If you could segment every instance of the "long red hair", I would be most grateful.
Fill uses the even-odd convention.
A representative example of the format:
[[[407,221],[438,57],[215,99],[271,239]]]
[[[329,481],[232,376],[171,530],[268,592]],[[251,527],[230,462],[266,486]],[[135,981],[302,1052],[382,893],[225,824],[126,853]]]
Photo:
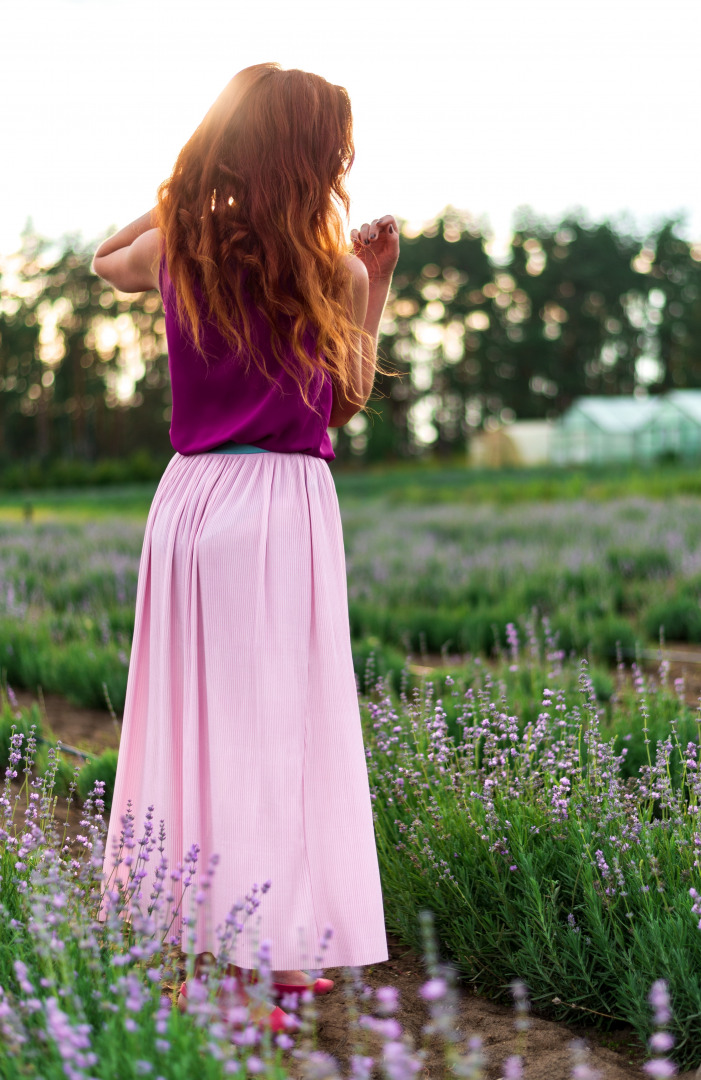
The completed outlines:
[[[319,369],[326,369],[347,398],[361,404],[352,360],[362,330],[354,324],[350,302],[350,273],[346,264],[342,209],[347,217],[350,201],[343,182],[354,158],[351,105],[346,90],[313,74],[268,63],[245,68],[228,83],[178,156],[171,176],[158,188],[158,223],[164,235],[167,265],[175,290],[178,314],[201,354],[201,313],[192,283],[198,281],[208,306],[208,315],[233,349],[251,357],[268,379],[274,379],[252,337],[245,296],[250,297],[266,317],[274,357],[295,378],[308,405],[310,383]],[[314,348],[309,350],[308,330],[313,330]]]

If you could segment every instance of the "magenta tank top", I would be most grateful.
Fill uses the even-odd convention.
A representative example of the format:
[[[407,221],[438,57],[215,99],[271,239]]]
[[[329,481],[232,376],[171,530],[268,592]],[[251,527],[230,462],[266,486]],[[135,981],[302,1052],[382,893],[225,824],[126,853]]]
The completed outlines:
[[[202,300],[203,317],[201,343],[207,355],[207,362],[182,330],[176,312],[174,287],[162,256],[159,273],[159,283],[164,305],[169,368],[172,394],[172,414],[169,434],[173,449],[184,455],[203,452],[227,441],[256,446],[269,451],[288,453],[302,453],[328,460],[335,457],[327,429],[332,406],[332,383],[328,372],[319,371],[314,377],[307,395],[317,411],[306,406],[298,385],[273,357],[268,324],[259,309],[252,303],[250,309],[252,337],[263,353],[268,370],[276,373],[275,382],[268,381],[252,360],[247,374],[241,355],[232,351],[216,327],[207,321],[206,306]],[[312,339],[310,333],[304,341],[311,347]],[[294,365],[294,356],[290,347],[290,360]],[[197,284],[194,292],[202,298]]]

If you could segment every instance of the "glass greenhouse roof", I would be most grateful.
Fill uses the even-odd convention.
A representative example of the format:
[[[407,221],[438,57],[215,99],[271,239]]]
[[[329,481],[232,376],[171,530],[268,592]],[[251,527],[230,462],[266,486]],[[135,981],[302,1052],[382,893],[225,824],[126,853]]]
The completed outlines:
[[[686,415],[690,419],[701,425],[701,390],[679,390],[669,392],[664,396],[664,400],[670,405],[674,406]]]
[[[592,396],[579,399],[572,404],[568,415],[577,414],[583,416],[603,431],[611,433],[629,433],[637,430],[650,421],[659,409],[662,401],[660,397],[637,398],[630,396]],[[701,415],[701,399],[698,407]]]

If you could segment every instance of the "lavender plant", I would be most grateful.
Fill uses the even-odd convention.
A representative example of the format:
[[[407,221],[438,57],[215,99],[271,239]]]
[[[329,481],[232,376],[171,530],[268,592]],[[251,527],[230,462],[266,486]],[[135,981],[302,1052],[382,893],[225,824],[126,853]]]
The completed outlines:
[[[194,919],[184,914],[179,935],[172,927],[187,894],[203,905],[218,861],[201,868],[196,844],[179,867],[168,868],[154,807],[149,808],[140,839],[128,810],[112,874],[103,880],[104,804],[100,781],[84,803],[77,837],[60,821],[54,788],[61,753],[52,748],[46,773],[35,772],[36,734],[13,731],[0,811],[0,1074],[11,1080],[32,1072],[47,1079],[153,1075],[167,1078],[243,1076],[368,1079],[374,1072],[393,1080],[418,1078],[437,1040],[450,1075],[482,1079],[487,1057],[478,1035],[459,1035],[456,1022],[459,983],[467,983],[498,998],[509,987],[516,1003],[516,1026],[526,1038],[530,1005],[564,1019],[628,1020],[648,1043],[650,1076],[667,1076],[701,1058],[696,1026],[701,895],[694,887],[699,868],[697,743],[681,746],[674,730],[650,752],[649,763],[632,785],[620,783],[619,766],[626,757],[602,736],[602,712],[584,664],[577,701],[572,701],[572,673],[555,648],[540,656],[534,636],[524,657],[516,632],[512,631],[501,679],[485,668],[467,689],[449,675],[443,689],[456,704],[454,738],[435,682],[393,697],[381,680],[362,702],[388,926],[423,952],[427,978],[420,991],[429,1015],[418,1047],[401,1027],[397,990],[389,985],[371,993],[358,970],[346,969],[344,983],[352,1054],[347,1068],[317,1045],[317,1004],[310,993],[282,1004],[291,1014],[289,1029],[276,1035],[259,1031],[253,1020],[264,1008],[271,967],[267,942],[258,947],[260,983],[246,1006],[232,1000],[226,965],[235,960],[235,942],[275,883],[254,886],[219,929],[220,946],[206,982],[193,981]],[[525,669],[532,673],[548,669],[536,719],[521,726],[507,703]],[[645,729],[657,696],[638,672],[633,693]],[[157,863],[156,886],[147,901],[138,895],[147,860]],[[183,974],[191,986],[187,1015],[171,1007]],[[505,1078],[522,1076],[525,1047],[501,1067]],[[573,1045],[573,1077],[590,1077],[581,1046]],[[674,751],[683,763],[678,783],[667,766]],[[330,927],[314,961],[321,966]],[[120,862],[128,871],[125,882],[115,879]]]
[[[516,506],[446,504],[429,506],[392,505],[387,498],[356,500],[349,496],[341,500],[347,558],[351,625],[358,673],[367,659],[367,641],[374,638],[376,649],[420,650],[422,641],[430,652],[492,652],[496,644],[508,649],[506,626],[522,628],[533,607],[550,618],[562,648],[613,663],[617,641],[631,660],[638,641],[657,641],[662,626],[668,639],[701,641],[701,612],[697,594],[701,586],[701,505],[681,495],[666,501],[627,497],[614,504],[577,500],[557,504],[527,503]],[[63,693],[77,704],[105,707],[104,684],[117,711],[124,705],[144,520],[126,518],[22,523],[0,522],[0,664],[11,683]],[[396,652],[385,667],[397,668]]]
[[[345,969],[349,1028],[354,1047],[347,1073],[336,1058],[316,1048],[317,1007],[311,992],[282,1003],[290,1015],[288,1030],[275,1035],[258,1029],[252,1019],[264,1004],[270,977],[269,944],[262,941],[258,951],[260,985],[246,1005],[220,998],[233,988],[223,972],[235,953],[235,938],[263,901],[269,884],[253,889],[219,929],[220,948],[206,983],[193,979],[194,919],[182,917],[188,946],[186,973],[190,977],[187,1015],[171,1007],[181,971],[183,937],[171,933],[175,911],[189,889],[197,888],[196,903],[204,903],[216,866],[216,856],[202,877],[195,844],[182,864],[169,873],[163,853],[163,827],[154,837],[153,808],[149,809],[142,839],[136,842],[132,815],[128,811],[114,868],[123,861],[130,867],[126,882],[114,889],[102,879],[104,823],[100,782],[82,807],[81,832],[72,845],[60,825],[52,792],[59,755],[53,753],[46,775],[31,777],[36,744],[32,730],[28,738],[13,732],[0,809],[2,824],[0,828],[0,1074],[10,1080],[34,1074],[50,1080],[148,1076],[182,1080],[195,1072],[206,1078],[261,1076],[275,1080],[288,1077],[369,1079],[375,1068],[389,1080],[410,1080],[420,1074],[428,1055],[428,1040],[440,1040],[447,1069],[455,1076],[481,1080],[486,1059],[478,1036],[461,1039],[456,1028],[456,967],[439,959],[431,911],[422,909],[419,916],[428,979],[420,989],[430,1013],[418,1048],[395,1017],[399,998],[394,987],[380,987],[373,996],[356,969]],[[140,871],[159,852],[157,883],[146,911],[138,900]],[[654,1076],[672,1075],[675,1067],[660,1055],[673,1044],[657,1035],[652,1041]],[[527,1006],[525,986],[517,984],[517,1027]],[[520,1076],[521,1058],[504,1062],[504,1076]],[[315,961],[320,965],[333,928],[327,928]],[[11,793],[22,763],[25,780],[18,793]],[[381,1045],[372,1055],[367,1040],[371,1034]],[[106,901],[106,918],[97,920],[100,903]],[[654,987],[658,1007],[664,983]],[[658,1009],[657,1025],[669,1020]],[[21,823],[14,819],[24,804]]]
[[[628,735],[641,734],[646,760],[635,775],[622,775],[628,749],[605,731],[604,714],[583,661],[577,693],[568,682],[568,665],[551,665],[540,691],[537,716],[525,723],[514,709],[507,683],[537,661],[522,657],[514,632],[502,679],[487,670],[467,687],[452,675],[395,698],[381,680],[365,709],[371,740],[367,755],[389,928],[415,947],[421,946],[420,912],[428,906],[434,911],[438,938],[465,983],[498,999],[515,977],[529,987],[534,1005],[554,1019],[582,1021],[583,1015],[600,1028],[630,1022],[643,1043],[653,1032],[646,993],[655,980],[664,979],[676,1004],[673,1026],[679,1065],[698,1065],[701,1045],[695,1020],[701,1005],[701,904],[698,892],[701,842],[698,823],[701,789],[699,773],[699,715],[694,719],[695,739],[679,740],[680,722],[689,723],[684,700],[660,686],[653,692],[637,668],[632,691],[635,713],[628,715]],[[668,716],[669,728],[656,742],[650,738],[651,709]],[[614,723],[620,734],[622,709],[631,707],[630,694],[613,702]],[[450,732],[447,702],[454,717]]]

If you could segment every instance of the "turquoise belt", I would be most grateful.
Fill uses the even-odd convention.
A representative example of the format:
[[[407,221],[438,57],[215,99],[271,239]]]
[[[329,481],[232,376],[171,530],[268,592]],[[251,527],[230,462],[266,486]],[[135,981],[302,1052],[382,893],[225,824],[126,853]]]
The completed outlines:
[[[228,454],[244,454],[270,452],[262,448],[247,444],[237,444],[231,441],[228,441],[203,452],[207,453]]]

